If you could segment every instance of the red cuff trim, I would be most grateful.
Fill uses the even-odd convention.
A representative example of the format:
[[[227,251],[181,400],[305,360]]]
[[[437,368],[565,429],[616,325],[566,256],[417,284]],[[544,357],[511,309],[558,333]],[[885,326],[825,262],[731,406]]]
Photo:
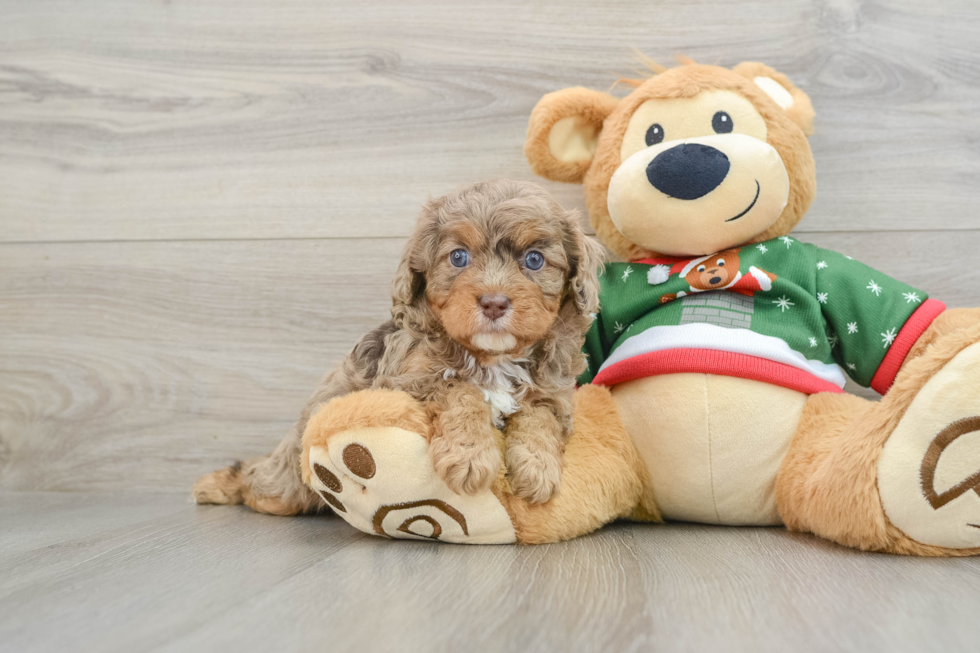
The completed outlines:
[[[666,374],[685,373],[699,373],[729,376],[765,382],[809,394],[824,392],[842,393],[843,389],[804,370],[766,359],[745,354],[714,350],[692,349],[671,349],[642,354],[612,365],[600,371],[592,381],[593,384],[609,386],[644,377]]]
[[[907,320],[889,349],[871,381],[871,388],[883,395],[889,390],[895,378],[913,345],[939,314],[945,310],[946,306],[943,302],[928,298]]]

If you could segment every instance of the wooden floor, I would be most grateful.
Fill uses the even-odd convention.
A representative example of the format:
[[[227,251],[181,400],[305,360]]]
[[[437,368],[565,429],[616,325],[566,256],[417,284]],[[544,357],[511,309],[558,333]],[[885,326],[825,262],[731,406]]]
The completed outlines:
[[[463,184],[493,177],[533,178],[521,153],[528,114],[540,95],[573,84],[607,90],[619,74],[634,75],[633,47],[666,64],[679,52],[708,63],[768,62],[810,93],[818,115],[812,143],[818,166],[819,196],[796,236],[855,257],[956,306],[980,306],[980,4],[974,0],[662,0],[533,0],[332,2],[321,0],[0,0],[0,649],[5,650],[249,650],[692,650],[977,650],[980,589],[977,562],[914,560],[860,554],[776,530],[617,526],[584,540],[538,549],[455,547],[386,542],[362,536],[336,521],[272,519],[236,509],[196,508],[185,501],[194,478],[234,459],[267,452],[285,431],[320,375],[365,331],[387,318],[389,280],[421,201]],[[580,187],[543,182],[566,206],[585,208]]]
[[[259,515],[242,508],[196,507],[173,495],[126,496],[72,493],[8,493],[0,497],[0,651],[16,653],[39,651],[300,651],[660,651],[976,651],[980,628],[977,612],[980,559],[924,560],[858,552],[779,529],[742,529],[676,524],[664,526],[616,524],[595,535],[560,544],[537,547],[447,545],[387,540],[365,535],[334,518],[281,518]]]

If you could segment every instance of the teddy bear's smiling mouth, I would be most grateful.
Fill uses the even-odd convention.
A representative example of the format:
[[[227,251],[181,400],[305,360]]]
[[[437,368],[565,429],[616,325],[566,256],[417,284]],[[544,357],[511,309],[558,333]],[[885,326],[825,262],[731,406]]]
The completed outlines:
[[[732,222],[737,220],[747,214],[755,205],[759,197],[761,188],[758,180],[756,180],[757,190],[754,198],[750,204],[747,208],[737,215],[731,218],[726,220],[725,222]]]

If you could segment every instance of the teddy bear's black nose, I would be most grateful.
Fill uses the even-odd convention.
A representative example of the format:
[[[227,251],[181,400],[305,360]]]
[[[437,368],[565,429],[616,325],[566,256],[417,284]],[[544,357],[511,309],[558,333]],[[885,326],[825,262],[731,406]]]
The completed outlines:
[[[705,145],[693,143],[684,143],[673,147],[657,155],[647,166],[647,177],[650,183],[661,192],[671,197],[686,200],[693,200],[703,197],[720,185],[727,175],[730,165],[728,157],[718,149]]]

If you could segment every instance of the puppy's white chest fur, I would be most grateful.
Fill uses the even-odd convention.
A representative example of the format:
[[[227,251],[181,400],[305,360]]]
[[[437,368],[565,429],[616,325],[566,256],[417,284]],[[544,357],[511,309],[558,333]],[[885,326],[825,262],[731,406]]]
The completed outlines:
[[[485,400],[491,408],[494,426],[500,430],[504,427],[506,419],[518,410],[527,388],[531,381],[528,371],[519,364],[525,359],[509,360],[485,367],[479,365],[474,358],[468,356],[466,368],[459,374],[483,392]],[[452,371],[447,371],[447,376],[456,376]]]

